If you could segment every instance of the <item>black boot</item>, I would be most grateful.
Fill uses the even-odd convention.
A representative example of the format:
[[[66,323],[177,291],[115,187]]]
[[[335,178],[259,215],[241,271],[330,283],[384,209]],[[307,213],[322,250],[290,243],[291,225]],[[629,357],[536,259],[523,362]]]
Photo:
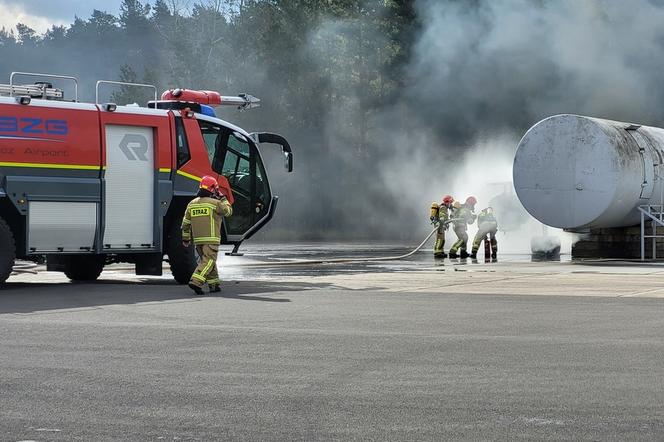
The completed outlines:
[[[477,259],[477,252],[475,251],[473,251],[470,255],[471,258],[473,259]]]
[[[450,259],[454,259],[459,257],[458,256],[456,252],[454,252],[450,251],[449,256]]]
[[[219,285],[211,285],[209,288],[209,292],[212,293],[220,292],[221,290]]]
[[[194,291],[196,295],[202,295],[204,294],[203,290],[199,287],[192,283],[189,283],[188,286]]]
[[[464,250],[462,250],[460,254],[460,256],[463,260],[464,259],[469,257],[469,254]]]

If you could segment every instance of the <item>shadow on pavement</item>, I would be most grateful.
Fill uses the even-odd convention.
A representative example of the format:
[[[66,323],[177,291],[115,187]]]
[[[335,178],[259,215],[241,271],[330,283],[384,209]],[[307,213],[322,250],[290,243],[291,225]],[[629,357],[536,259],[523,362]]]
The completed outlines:
[[[328,283],[319,284],[292,282],[286,283],[259,281],[226,282],[222,286],[222,292],[213,295],[197,296],[185,285],[180,285],[170,281],[148,279],[142,282],[103,280],[92,283],[7,283],[0,288],[0,314],[15,313],[29,313],[41,311],[80,308],[93,308],[110,305],[126,305],[150,302],[177,301],[187,302],[210,298],[222,298],[247,301],[280,302],[291,302],[288,298],[281,297],[259,296],[261,294],[274,294],[278,292],[295,292],[330,287]]]
[[[286,298],[273,298],[261,296],[253,296],[234,294],[215,294],[217,295],[212,297],[220,298],[235,299],[251,301],[275,302],[290,302],[290,299]]]

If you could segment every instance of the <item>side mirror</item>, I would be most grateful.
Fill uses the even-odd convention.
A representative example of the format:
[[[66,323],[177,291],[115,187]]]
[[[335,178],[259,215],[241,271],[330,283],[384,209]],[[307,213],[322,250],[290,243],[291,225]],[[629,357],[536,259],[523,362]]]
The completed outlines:
[[[284,152],[283,151],[285,160],[284,164],[286,171],[290,173],[291,172],[293,171],[293,156],[292,152]]]

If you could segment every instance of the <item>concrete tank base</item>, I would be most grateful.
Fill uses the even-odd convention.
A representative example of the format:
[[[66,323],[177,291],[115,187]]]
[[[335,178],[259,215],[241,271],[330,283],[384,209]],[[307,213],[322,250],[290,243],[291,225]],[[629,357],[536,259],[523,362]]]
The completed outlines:
[[[607,258],[630,259],[640,259],[640,225],[631,227],[611,228],[603,228],[591,229],[590,233],[583,235],[572,247],[572,259],[594,259]],[[646,237],[645,246],[645,255],[646,259],[652,259],[652,240]],[[657,244],[656,254],[658,259],[664,260],[664,241],[659,240]],[[652,230],[648,222],[646,226],[646,234],[651,236]],[[657,235],[664,235],[664,226],[657,229]]]

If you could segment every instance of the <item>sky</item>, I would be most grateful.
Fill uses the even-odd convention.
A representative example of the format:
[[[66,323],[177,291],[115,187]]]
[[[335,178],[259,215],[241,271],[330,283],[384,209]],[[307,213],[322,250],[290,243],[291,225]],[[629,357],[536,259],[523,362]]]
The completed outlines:
[[[0,26],[9,29],[14,29],[17,23],[23,23],[42,33],[54,25],[70,25],[74,20],[75,16],[86,19],[92,14],[93,10],[97,9],[111,13],[117,14],[121,0],[63,0],[59,1],[53,0],[0,0]]]

